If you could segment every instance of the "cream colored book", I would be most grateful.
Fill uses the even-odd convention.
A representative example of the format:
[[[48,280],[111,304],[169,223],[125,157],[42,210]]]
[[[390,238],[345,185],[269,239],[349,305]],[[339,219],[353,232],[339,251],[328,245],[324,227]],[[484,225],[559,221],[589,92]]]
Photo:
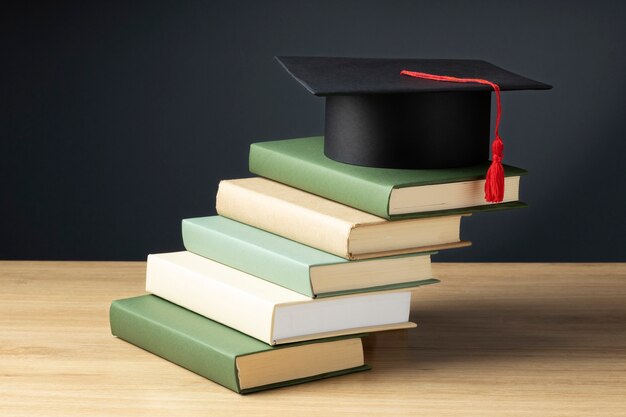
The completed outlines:
[[[216,206],[218,214],[232,219],[336,255],[349,259],[364,259],[401,254],[439,250],[470,245],[470,242],[460,240],[460,226],[462,215],[457,215],[390,221],[341,204],[271,180],[259,177],[220,181]]]
[[[146,291],[208,318],[223,324],[271,345],[344,335],[414,327],[414,323],[409,322],[411,291],[387,291],[314,299],[216,262],[188,252],[176,252],[148,256]]]

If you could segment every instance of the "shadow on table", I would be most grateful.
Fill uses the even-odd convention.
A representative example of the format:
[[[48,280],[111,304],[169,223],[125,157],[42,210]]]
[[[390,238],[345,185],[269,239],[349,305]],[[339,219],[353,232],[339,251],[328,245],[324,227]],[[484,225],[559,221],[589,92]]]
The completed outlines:
[[[606,346],[626,345],[626,308],[614,303],[605,304],[582,301],[574,303],[549,297],[527,303],[484,300],[438,302],[426,304],[412,311],[411,319],[419,325],[414,329],[372,334],[364,340],[366,360],[377,369],[395,367],[422,369],[472,362],[508,360],[513,356],[562,356],[578,349],[599,349]]]

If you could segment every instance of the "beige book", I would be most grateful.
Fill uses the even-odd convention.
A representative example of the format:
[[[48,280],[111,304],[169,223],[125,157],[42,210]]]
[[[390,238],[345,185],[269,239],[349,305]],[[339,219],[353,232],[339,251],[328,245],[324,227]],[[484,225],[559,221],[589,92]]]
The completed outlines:
[[[323,338],[335,336],[414,327],[414,323],[409,322],[411,291],[384,291],[317,299],[313,299],[251,275],[189,252],[176,252],[163,254],[149,255],[147,264],[146,291],[187,309],[237,330],[271,345]]]
[[[460,240],[460,224],[462,216],[458,215],[389,221],[347,206],[265,178],[255,177],[242,179],[220,181],[216,206],[218,214],[232,219],[348,259],[363,259],[468,246],[470,242]]]

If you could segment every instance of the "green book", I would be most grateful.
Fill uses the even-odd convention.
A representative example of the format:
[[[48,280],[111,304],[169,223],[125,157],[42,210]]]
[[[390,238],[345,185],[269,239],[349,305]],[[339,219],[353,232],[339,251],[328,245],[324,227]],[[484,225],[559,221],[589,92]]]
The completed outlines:
[[[327,297],[352,293],[357,293],[415,287],[440,282],[432,277],[430,253],[422,253],[379,258],[359,261],[351,261],[221,216],[205,217],[182,220],[182,231],[184,246],[188,251],[271,282],[310,297]]]
[[[306,138],[255,143],[250,146],[249,168],[252,173],[289,185],[387,219],[409,218],[468,213],[491,210],[499,210],[526,206],[519,199],[519,179],[528,172],[522,169],[505,165],[505,195],[502,203],[495,204],[484,202],[484,179],[489,164],[450,169],[425,169],[421,170],[374,168],[340,163],[325,157],[323,150],[323,137]]]
[[[241,394],[290,385],[370,369],[363,362],[361,335],[316,340],[273,347],[153,295],[146,295],[114,301],[110,308],[110,321],[112,334],[131,343]]]

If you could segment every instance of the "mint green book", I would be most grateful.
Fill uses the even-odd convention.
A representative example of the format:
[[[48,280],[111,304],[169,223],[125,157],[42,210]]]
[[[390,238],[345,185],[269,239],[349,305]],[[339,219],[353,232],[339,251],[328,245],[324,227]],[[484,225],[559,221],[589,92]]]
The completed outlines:
[[[137,346],[241,394],[296,384],[369,369],[364,363],[361,335],[322,339],[273,347],[225,326],[162,299],[153,295],[145,295],[112,302],[110,309],[110,322],[112,334]]]
[[[358,261],[351,261],[221,216],[205,217],[182,220],[182,232],[184,246],[188,251],[271,282],[312,298],[334,296],[347,294],[415,287],[440,282],[432,277],[430,253],[422,253],[387,257]]]
[[[449,169],[425,169],[421,170],[374,168],[340,163],[325,157],[323,150],[323,137],[306,138],[255,143],[250,146],[249,169],[253,173],[387,219],[425,217],[524,207],[525,203],[519,202],[519,189],[520,177],[526,174],[526,170],[505,165],[505,192],[503,202],[496,204],[484,202],[484,180],[489,164]]]

